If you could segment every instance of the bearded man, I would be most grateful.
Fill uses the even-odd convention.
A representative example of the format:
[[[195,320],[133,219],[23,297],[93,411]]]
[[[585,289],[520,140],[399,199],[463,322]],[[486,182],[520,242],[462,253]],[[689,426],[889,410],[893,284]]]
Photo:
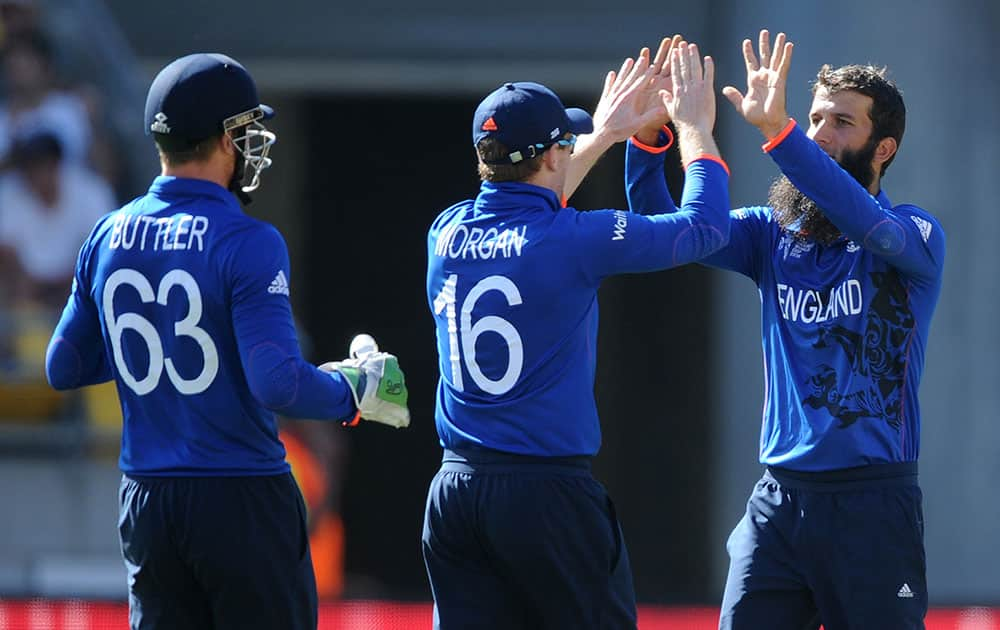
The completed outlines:
[[[879,67],[854,65],[819,69],[806,132],[785,111],[785,90],[793,45],[778,34],[773,55],[767,30],[760,33],[758,58],[749,39],[742,42],[747,74],[747,93],[728,86],[722,91],[741,115],[764,134],[764,149],[784,173],[770,190],[769,206],[734,210],[729,245],[703,260],[706,264],[743,273],[758,285],[762,308],[762,340],[766,372],[760,460],[767,468],[749,498],[746,514],[727,540],[731,563],[721,610],[720,628],[769,630],[923,628],[927,597],[921,492],[917,482],[920,424],[918,390],[931,318],[941,289],[945,239],[937,219],[914,205],[893,205],[881,187],[881,179],[898,150],[905,127],[905,108],[900,92]],[[627,184],[630,208],[661,207],[655,202],[669,199],[665,185],[650,187],[663,167],[662,146],[671,140],[662,128],[651,125],[637,134],[627,153]]]

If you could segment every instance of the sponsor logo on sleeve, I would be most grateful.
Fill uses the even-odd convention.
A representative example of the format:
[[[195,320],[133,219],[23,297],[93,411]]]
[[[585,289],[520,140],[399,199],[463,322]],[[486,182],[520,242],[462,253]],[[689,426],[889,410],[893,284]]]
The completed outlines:
[[[284,274],[283,270],[279,270],[277,274],[268,287],[267,291],[271,294],[279,294],[289,296],[289,287],[286,275]]]
[[[911,220],[915,223],[919,230],[922,238],[925,243],[927,242],[932,230],[932,226],[930,222],[920,217],[911,214]]]
[[[614,217],[613,232],[611,240],[613,241],[624,240],[628,222],[628,213],[621,210],[616,210],[614,213]]]

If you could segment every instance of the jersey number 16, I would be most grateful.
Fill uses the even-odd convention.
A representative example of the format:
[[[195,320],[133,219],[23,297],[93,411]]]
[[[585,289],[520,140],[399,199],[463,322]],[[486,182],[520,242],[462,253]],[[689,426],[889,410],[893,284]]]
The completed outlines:
[[[461,306],[459,319],[456,312],[456,297],[459,274],[452,274],[447,279],[442,290],[433,302],[435,314],[446,313],[451,371],[451,386],[460,391],[464,391],[462,360],[474,383],[483,391],[495,395],[501,395],[513,388],[521,373],[523,366],[523,348],[520,334],[510,322],[498,316],[492,315],[483,316],[472,324],[472,314],[478,300],[489,291],[501,291],[510,307],[523,303],[518,287],[508,278],[500,275],[489,276],[476,283],[466,296]],[[485,375],[476,360],[476,341],[483,333],[492,332],[500,336],[508,347],[508,364],[501,378],[494,380]]]

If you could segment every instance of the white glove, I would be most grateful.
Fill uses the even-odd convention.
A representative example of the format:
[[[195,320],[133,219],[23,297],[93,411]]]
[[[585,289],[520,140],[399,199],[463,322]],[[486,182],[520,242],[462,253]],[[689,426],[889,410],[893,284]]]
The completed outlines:
[[[399,428],[407,427],[411,421],[407,405],[408,393],[403,372],[399,367],[397,357],[389,353],[370,351],[353,357],[342,361],[326,363],[318,367],[325,372],[341,372],[351,389],[358,413],[351,421],[344,423],[348,426],[355,426],[361,418]],[[372,339],[371,347],[377,349]],[[356,344],[352,343],[352,351]]]

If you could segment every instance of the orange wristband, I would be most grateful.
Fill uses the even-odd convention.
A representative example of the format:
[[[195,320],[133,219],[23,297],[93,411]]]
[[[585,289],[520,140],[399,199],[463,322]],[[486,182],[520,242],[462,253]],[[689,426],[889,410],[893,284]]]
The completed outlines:
[[[797,124],[793,117],[789,121],[786,125],[776,136],[772,138],[762,145],[763,152],[769,152],[787,137],[795,127]]]
[[[667,136],[667,143],[661,147],[655,147],[642,143],[634,134],[630,139],[631,143],[638,148],[649,153],[656,154],[662,153],[668,150],[674,143],[674,135],[670,128],[666,125],[663,125],[662,130]]]
[[[700,160],[707,160],[715,162],[719,164],[723,167],[727,174],[727,175],[731,175],[730,170],[726,162],[721,158],[714,155],[706,154],[702,154],[689,161],[685,166],[685,168],[693,162]]]
[[[358,425],[361,419],[361,413],[359,409],[350,421],[342,421],[342,426],[349,427],[353,427]]]

